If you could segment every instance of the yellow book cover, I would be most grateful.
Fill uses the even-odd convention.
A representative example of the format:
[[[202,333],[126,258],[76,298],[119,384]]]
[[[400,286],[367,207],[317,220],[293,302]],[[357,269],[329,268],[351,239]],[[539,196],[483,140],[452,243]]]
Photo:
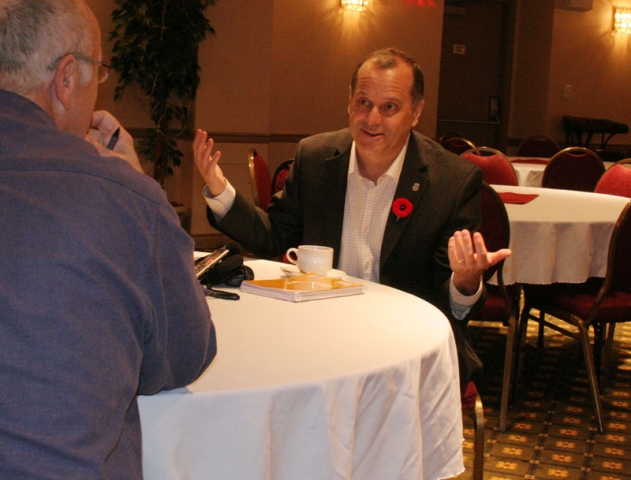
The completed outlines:
[[[247,280],[242,282],[240,289],[245,292],[293,302],[298,302],[360,294],[365,293],[366,289],[365,285],[337,278],[333,278],[312,273],[308,273],[292,277],[267,280]]]

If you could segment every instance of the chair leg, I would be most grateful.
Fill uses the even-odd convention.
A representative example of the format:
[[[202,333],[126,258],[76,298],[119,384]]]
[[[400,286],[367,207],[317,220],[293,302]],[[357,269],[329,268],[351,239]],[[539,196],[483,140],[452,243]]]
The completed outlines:
[[[590,342],[588,329],[581,320],[574,323],[579,330],[587,374],[593,402],[594,413],[596,418],[599,433],[604,433],[604,417],[602,404],[600,394],[599,381],[593,355],[593,347]]]
[[[615,323],[611,323],[603,325],[604,329],[606,326],[606,338],[604,347],[604,351],[602,355],[601,363],[600,376],[600,388],[602,392],[605,388],[606,382],[606,378],[608,374],[608,359],[610,358],[615,334]]]
[[[518,342],[516,342],[517,330],[517,325],[518,311],[512,312],[508,320],[508,327],[506,339],[506,345],[503,378],[499,419],[499,430],[505,433],[507,425],[508,408],[512,385],[514,381],[514,376],[516,360],[515,359],[517,355],[516,348]]]
[[[470,417],[473,421],[474,439],[474,446],[473,473],[472,480],[483,480],[484,464],[485,427],[484,422],[484,413],[482,401],[480,395],[476,394],[475,404],[473,408],[464,409],[463,413]]]
[[[544,347],[544,326],[543,322],[545,319],[545,314],[542,310],[539,313],[539,320],[537,344],[538,349],[543,349]]]
[[[531,307],[527,303],[524,305],[517,329],[517,339],[518,345],[517,345],[515,361],[515,375],[513,393],[516,389],[517,385],[521,382],[524,360],[524,353],[527,334],[527,330]]]

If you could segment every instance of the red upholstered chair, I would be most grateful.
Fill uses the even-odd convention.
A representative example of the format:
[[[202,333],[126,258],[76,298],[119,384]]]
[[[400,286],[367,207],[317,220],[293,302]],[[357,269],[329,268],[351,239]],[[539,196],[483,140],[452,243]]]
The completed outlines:
[[[509,159],[501,152],[495,149],[487,147],[476,147],[460,154],[462,157],[481,168],[483,172],[483,178],[486,183],[490,184],[516,186],[518,185],[517,175],[513,166]]]
[[[523,141],[518,148],[517,156],[524,157],[537,157],[550,158],[561,150],[559,144],[555,141],[543,135],[538,135],[527,138]]]
[[[471,141],[456,135],[447,135],[442,138],[440,142],[443,147],[447,150],[458,155],[462,153],[476,147]]]
[[[271,186],[271,195],[273,195],[277,192],[283,189],[285,179],[289,173],[293,160],[287,160],[280,164],[275,171],[272,177]]]
[[[543,188],[550,188],[593,192],[598,181],[605,171],[604,163],[596,153],[589,149],[581,147],[569,147],[562,150],[553,156],[544,171],[542,182]]]
[[[525,303],[521,316],[519,332],[520,346],[524,342],[528,320],[534,320],[544,326],[580,341],[584,356],[593,406],[599,432],[604,432],[604,417],[600,394],[604,384],[606,360],[612,345],[616,322],[631,322],[631,241],[631,202],[623,210],[614,228],[609,246],[607,270],[604,279],[592,278],[582,284],[524,285]],[[553,323],[546,318],[546,314],[552,315],[562,322]],[[594,331],[594,341],[592,346],[589,334],[590,326]],[[540,310],[538,315],[530,313],[534,309]],[[565,327],[564,323],[573,326],[572,331]]]
[[[503,279],[503,271],[504,261],[485,271],[484,278],[487,294],[485,303],[480,310],[472,314],[472,320],[483,321],[501,322],[507,327],[506,346],[504,356],[504,372],[500,405],[499,428],[502,432],[506,431],[507,415],[515,363],[515,354],[517,323],[521,290],[519,285],[505,285]],[[510,237],[510,225],[507,213],[503,202],[495,190],[484,182],[481,189],[482,213],[482,222],[480,230],[484,238],[488,251],[494,251],[509,247]],[[496,283],[488,283],[495,275]]]
[[[631,158],[621,160],[605,171],[598,182],[595,188],[595,192],[627,197],[631,198]]]
[[[266,210],[270,202],[271,196],[271,178],[267,164],[263,157],[258,154],[255,149],[250,149],[248,156],[248,162],[251,181],[252,192],[255,205],[264,210]]]

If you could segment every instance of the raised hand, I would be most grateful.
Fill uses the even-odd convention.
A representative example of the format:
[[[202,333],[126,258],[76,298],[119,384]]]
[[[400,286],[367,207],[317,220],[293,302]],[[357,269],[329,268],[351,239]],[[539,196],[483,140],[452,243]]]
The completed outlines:
[[[456,287],[462,294],[469,295],[475,293],[478,289],[483,272],[492,266],[511,255],[511,249],[501,249],[495,252],[488,252],[482,235],[478,231],[472,235],[468,230],[456,231],[448,243],[448,255],[451,269],[454,273],[453,280]]]
[[[193,143],[193,150],[195,162],[212,196],[216,196],[222,193],[226,186],[226,180],[218,164],[221,154],[220,150],[212,154],[214,143],[213,139],[208,138],[207,132],[201,130],[197,130]]]

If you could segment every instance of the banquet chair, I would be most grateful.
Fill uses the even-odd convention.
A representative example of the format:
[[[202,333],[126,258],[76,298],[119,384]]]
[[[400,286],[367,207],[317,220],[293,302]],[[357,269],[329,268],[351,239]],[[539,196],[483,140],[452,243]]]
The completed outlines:
[[[458,155],[462,153],[476,147],[471,141],[457,135],[447,135],[442,138],[440,142],[441,146],[447,150]]]
[[[595,187],[605,170],[604,164],[598,155],[591,150],[583,147],[569,147],[560,151],[552,157],[544,170],[542,181],[542,187],[590,192],[594,192]]]
[[[281,163],[277,168],[274,173],[272,177],[271,184],[271,195],[273,195],[277,192],[283,189],[284,182],[289,172],[291,166],[294,160],[288,160]]]
[[[517,156],[522,157],[537,157],[550,158],[561,150],[561,148],[557,142],[543,135],[536,135],[526,139],[518,146]]]
[[[614,195],[631,198],[631,158],[621,160],[605,171],[598,182],[595,188],[595,193],[602,193]]]
[[[507,328],[504,358],[504,370],[500,403],[499,430],[504,433],[506,429],[509,399],[511,392],[515,363],[515,355],[517,323],[521,289],[519,285],[504,285],[503,272],[504,260],[485,271],[483,277],[486,289],[486,300],[481,309],[471,315],[471,319],[481,321],[502,322]],[[510,237],[510,224],[504,203],[498,194],[490,185],[483,183],[481,189],[482,213],[482,222],[480,230],[484,238],[488,251],[495,251],[509,247]],[[497,284],[489,282],[494,276]]]
[[[462,157],[478,166],[483,172],[483,176],[484,182],[491,184],[517,186],[518,184],[517,175],[513,165],[507,157],[501,152],[495,149],[488,147],[475,147],[460,154]]]
[[[583,284],[524,285],[525,302],[521,317],[519,329],[519,348],[524,344],[528,320],[534,320],[544,326],[575,339],[581,343],[598,431],[604,433],[604,416],[600,393],[605,383],[607,360],[612,346],[616,323],[631,321],[631,231],[631,203],[626,205],[619,217],[613,230],[609,247],[607,268],[604,279],[592,277]],[[590,341],[589,327],[593,327],[594,335],[593,346]],[[546,314],[554,317],[560,321],[555,323],[546,318]],[[540,310],[538,314],[530,313],[534,309]],[[573,326],[572,331],[564,325]]]
[[[248,154],[248,163],[253,197],[255,205],[264,210],[266,210],[270,202],[271,196],[271,179],[268,166],[263,157],[257,153],[255,149],[251,149]]]

